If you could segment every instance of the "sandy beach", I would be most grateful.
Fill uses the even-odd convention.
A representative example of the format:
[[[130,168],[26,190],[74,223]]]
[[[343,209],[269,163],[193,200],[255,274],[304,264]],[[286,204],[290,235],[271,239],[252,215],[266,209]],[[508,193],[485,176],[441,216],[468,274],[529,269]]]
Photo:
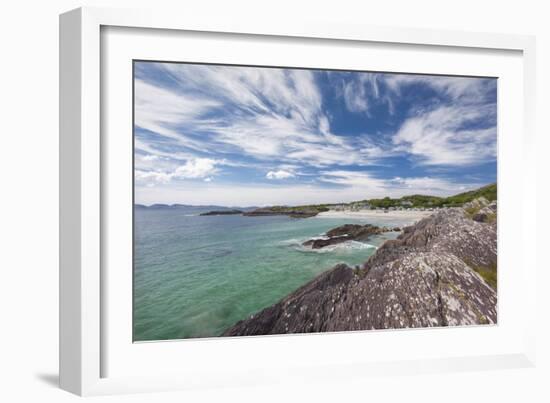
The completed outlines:
[[[416,222],[423,218],[432,214],[436,211],[424,211],[400,210],[384,212],[383,210],[370,210],[348,211],[339,211],[331,210],[331,211],[319,213],[317,217],[324,218],[339,218],[362,219],[377,219],[400,220],[411,224]]]

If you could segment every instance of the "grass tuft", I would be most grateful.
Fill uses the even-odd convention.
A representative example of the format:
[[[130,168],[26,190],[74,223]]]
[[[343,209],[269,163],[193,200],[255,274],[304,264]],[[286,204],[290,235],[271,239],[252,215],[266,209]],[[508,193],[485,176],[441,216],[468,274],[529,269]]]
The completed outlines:
[[[496,291],[497,289],[497,265],[498,264],[494,263],[488,266],[480,266],[470,265],[470,267],[480,275],[484,279],[486,283],[490,286]]]

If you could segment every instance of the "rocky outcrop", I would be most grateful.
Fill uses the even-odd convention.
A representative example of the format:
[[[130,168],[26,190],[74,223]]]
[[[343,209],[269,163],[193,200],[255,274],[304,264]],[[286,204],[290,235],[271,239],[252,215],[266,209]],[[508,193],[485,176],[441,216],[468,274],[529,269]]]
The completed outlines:
[[[313,249],[319,249],[331,245],[333,245],[349,241],[367,241],[371,236],[394,230],[389,228],[380,227],[369,224],[364,225],[352,224],[346,224],[328,231],[325,235],[327,237],[311,239],[302,243],[303,246],[309,246]]]
[[[497,320],[497,293],[477,272],[481,268],[496,267],[497,258],[496,241],[496,221],[482,222],[473,220],[468,208],[454,208],[440,211],[403,230],[397,239],[387,241],[357,270],[341,264],[320,275],[276,304],[234,325],[222,334],[226,336],[357,330],[488,324],[494,324]],[[486,201],[480,200],[480,210],[491,205]]]

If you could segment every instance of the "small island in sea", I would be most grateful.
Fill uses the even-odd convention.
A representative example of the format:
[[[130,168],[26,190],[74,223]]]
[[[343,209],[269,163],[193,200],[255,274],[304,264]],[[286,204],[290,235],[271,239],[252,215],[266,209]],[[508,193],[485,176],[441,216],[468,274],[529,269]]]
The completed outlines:
[[[202,213],[199,214],[202,216],[210,216],[229,215],[239,215],[244,213],[240,210],[232,209],[228,209],[230,210],[214,210]]]
[[[134,66],[134,196],[133,341],[413,328],[492,325],[497,324],[497,240],[496,79],[402,74],[135,61]]]

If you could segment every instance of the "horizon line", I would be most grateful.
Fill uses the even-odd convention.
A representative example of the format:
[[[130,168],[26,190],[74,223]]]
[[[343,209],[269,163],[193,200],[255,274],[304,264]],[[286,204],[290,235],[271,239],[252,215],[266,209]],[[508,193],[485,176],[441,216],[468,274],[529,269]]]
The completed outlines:
[[[368,198],[346,202],[345,201],[337,202],[311,203],[307,203],[292,205],[279,204],[235,205],[225,205],[213,203],[199,204],[189,204],[177,202],[173,203],[157,202],[149,204],[137,203],[134,201],[133,206],[141,206],[150,207],[155,205],[172,207],[176,206],[197,207],[202,207],[211,206],[229,208],[244,208],[259,207],[282,206],[289,207],[313,205],[328,205],[349,204],[363,202],[371,200],[378,200],[386,198],[384,197],[372,198]],[[422,194],[418,193],[412,194],[408,194],[398,197],[393,197],[385,196],[391,199],[401,199],[406,197],[421,196],[440,198],[446,198],[481,189],[493,185],[497,185],[497,182],[492,182],[475,188],[446,196],[436,196],[428,194]]]

